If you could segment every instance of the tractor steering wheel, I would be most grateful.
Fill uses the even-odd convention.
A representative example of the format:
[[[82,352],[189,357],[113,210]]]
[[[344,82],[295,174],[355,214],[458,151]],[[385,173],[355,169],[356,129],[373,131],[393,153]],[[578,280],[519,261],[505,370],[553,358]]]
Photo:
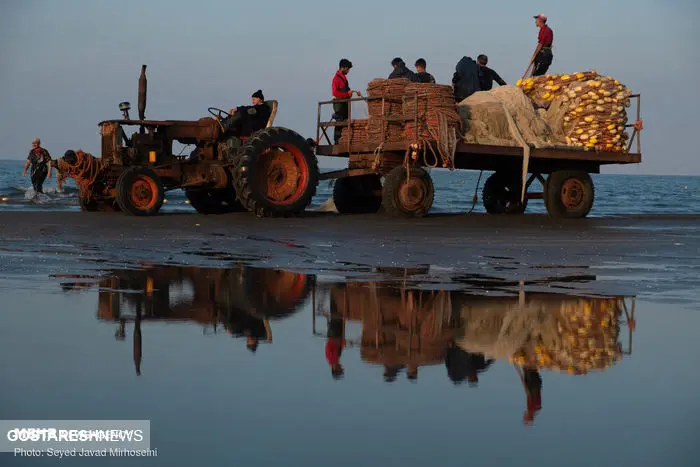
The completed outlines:
[[[231,114],[221,109],[213,107],[209,107],[207,111],[219,120],[223,120],[224,118],[231,117]]]

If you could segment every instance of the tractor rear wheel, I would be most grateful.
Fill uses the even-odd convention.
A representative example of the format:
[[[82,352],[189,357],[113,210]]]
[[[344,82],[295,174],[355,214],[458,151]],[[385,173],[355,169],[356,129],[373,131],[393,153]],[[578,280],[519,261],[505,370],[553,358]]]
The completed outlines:
[[[243,206],[260,217],[282,216],[299,214],[305,210],[315,194],[319,178],[319,172],[317,160],[306,140],[295,132],[285,128],[271,127],[258,132],[245,142],[234,158],[233,180],[237,196]]]
[[[346,177],[340,178],[335,181],[333,193],[333,201],[338,212],[344,214],[377,213],[381,207],[382,201],[381,193],[382,187],[381,180],[379,175],[360,175],[362,176]]]
[[[122,211],[130,215],[139,216],[147,216],[156,215],[159,211],[163,203],[164,197],[164,191],[162,183],[157,174],[152,170],[146,167],[130,167],[123,171],[119,177],[116,186],[117,202]]]
[[[221,214],[246,211],[245,209],[237,199],[234,189],[232,188],[211,190],[203,189],[186,189],[185,193],[192,207],[200,214]]]
[[[382,190],[383,200],[382,205],[387,213],[394,216],[417,217],[425,217],[432,206],[434,197],[434,185],[428,172],[422,168],[410,168],[408,172],[404,166],[397,166],[387,174]]]

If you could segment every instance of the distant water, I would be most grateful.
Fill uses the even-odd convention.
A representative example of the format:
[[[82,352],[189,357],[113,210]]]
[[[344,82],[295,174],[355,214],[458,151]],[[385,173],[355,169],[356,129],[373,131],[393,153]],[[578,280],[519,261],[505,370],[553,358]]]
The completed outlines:
[[[700,177],[648,176],[626,175],[593,175],[596,192],[595,204],[590,216],[594,217],[630,214],[687,214],[700,212]],[[62,192],[57,191],[56,178],[48,179],[44,185],[44,195],[35,196],[29,177],[21,178],[23,161],[0,160],[0,210],[79,211],[76,186],[71,179],[66,183]],[[432,212],[464,212],[471,209],[479,171],[452,171],[434,169],[431,174],[436,188],[435,200]],[[183,190],[175,190],[167,193],[163,211],[168,212],[178,211],[195,212],[187,202]],[[332,196],[332,188],[328,181],[321,181],[310,209],[318,208]],[[478,188],[479,200],[473,212],[485,212],[480,202],[483,185],[490,172],[484,172]],[[545,213],[543,201],[533,200],[528,207],[529,213]]]

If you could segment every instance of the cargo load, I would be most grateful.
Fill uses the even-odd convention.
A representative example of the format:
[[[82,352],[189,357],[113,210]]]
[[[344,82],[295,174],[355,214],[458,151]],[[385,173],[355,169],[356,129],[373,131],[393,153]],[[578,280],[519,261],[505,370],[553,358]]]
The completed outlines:
[[[515,84],[521,88],[543,115],[554,134],[568,146],[590,150],[616,152],[627,152],[628,134],[624,131],[628,121],[626,109],[630,106],[631,90],[610,76],[603,76],[594,71],[569,74],[540,76],[519,81]]]
[[[536,109],[533,103],[521,89],[515,86],[503,86],[493,90],[476,92],[458,104],[457,108],[462,121],[463,135],[463,141],[467,143],[503,146],[520,146],[529,145],[539,148],[565,144],[563,137],[558,139],[554,134],[548,122]]]
[[[505,306],[502,301],[485,302],[474,306],[470,304],[462,305],[459,314],[464,325],[463,335],[457,341],[457,345],[467,352],[484,354],[488,358],[508,360],[526,367],[566,372],[572,374],[584,374],[594,370],[604,370],[620,360],[622,355],[618,340],[620,333],[619,317],[623,308],[623,298],[572,299],[560,301],[532,300],[522,306],[516,302]]]

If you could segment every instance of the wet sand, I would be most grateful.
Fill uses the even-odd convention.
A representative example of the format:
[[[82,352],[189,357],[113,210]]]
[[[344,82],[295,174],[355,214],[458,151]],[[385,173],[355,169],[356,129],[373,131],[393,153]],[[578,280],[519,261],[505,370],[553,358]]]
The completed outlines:
[[[221,216],[206,216],[195,214],[165,214],[152,218],[139,218],[110,213],[18,213],[0,213],[0,273],[6,275],[75,273],[79,263],[86,269],[145,263],[215,265],[237,262],[253,265],[296,269],[311,273],[326,273],[365,277],[376,273],[374,267],[395,267],[432,266],[433,282],[453,281],[455,277],[485,276],[518,281],[564,278],[558,286],[565,288],[576,282],[576,275],[595,275],[598,289],[607,293],[630,293],[656,300],[694,300],[690,292],[700,286],[700,216],[631,216],[563,221],[537,215],[498,217],[483,215],[437,215],[422,219],[395,219],[380,214],[354,216],[325,213],[309,213],[302,218],[258,219],[246,213]]]
[[[417,220],[323,214],[291,219],[258,219],[246,214],[211,217],[191,214],[138,218],[103,213],[0,213],[0,295],[3,299],[3,319],[0,328],[0,364],[9,376],[0,380],[8,419],[151,420],[152,447],[159,450],[158,458],[102,458],[100,465],[188,466],[205,459],[216,465],[323,465],[331,458],[336,465],[427,465],[439,458],[447,466],[464,464],[464,440],[480,448],[469,455],[477,464],[558,466],[623,465],[693,465],[693,438],[699,418],[696,330],[700,324],[695,295],[700,269],[699,217],[629,217],[558,222],[544,216],[438,216]],[[542,368],[541,404],[533,427],[525,425],[529,399],[509,355],[537,356],[539,343],[559,341],[568,345],[550,347],[562,365]],[[343,377],[335,378],[329,357],[333,316],[341,316],[347,345],[338,357]],[[0,456],[0,465],[54,466],[55,459]],[[480,351],[500,351],[488,368],[478,367]],[[297,270],[308,274],[284,274],[268,269],[236,267],[233,263]],[[94,465],[91,460],[64,459],[64,465]],[[386,288],[384,282],[409,282],[408,288]],[[590,298],[591,292],[624,296]],[[252,350],[247,337],[260,337]]]

